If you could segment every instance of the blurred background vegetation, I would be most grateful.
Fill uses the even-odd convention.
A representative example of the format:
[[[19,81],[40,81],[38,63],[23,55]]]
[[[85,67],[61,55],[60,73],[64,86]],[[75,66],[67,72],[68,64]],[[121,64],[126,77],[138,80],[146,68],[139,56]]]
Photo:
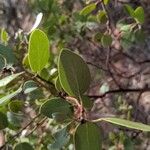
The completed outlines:
[[[108,29],[107,20],[105,16],[99,16],[99,10],[103,9],[102,5],[97,5],[96,9],[91,14],[84,16],[80,16],[80,11],[88,4],[94,2],[99,2],[96,0],[0,0],[0,22],[1,32],[4,28],[9,36],[8,42],[15,52],[18,60],[16,64],[12,67],[18,71],[22,70],[20,64],[27,52],[26,37],[27,34],[31,29],[39,13],[44,14],[39,26],[47,35],[51,44],[51,65],[41,73],[41,78],[50,83],[54,83],[56,65],[59,52],[63,48],[68,48],[80,54],[89,65],[92,76],[92,82],[88,92],[89,95],[98,95],[104,93],[109,90],[116,89],[140,89],[138,88],[145,89],[150,87],[150,34],[150,4],[149,0],[111,0],[107,8],[110,15],[111,22],[114,26],[112,35],[114,36],[112,43],[112,51],[110,55],[110,66],[106,63],[109,51],[100,40],[101,34],[105,33]],[[95,118],[117,115],[117,116],[131,120],[142,122],[146,124],[150,124],[150,91],[142,91],[138,92],[122,92],[115,94],[113,93],[101,98],[92,98],[91,101],[95,104],[89,114],[90,117]],[[123,128],[116,127],[107,123],[100,124],[102,129],[104,142],[103,147],[106,150],[150,150],[150,137],[149,133],[144,133]],[[37,108],[43,99],[45,99],[52,94],[40,87],[29,94],[25,95],[20,95],[15,98],[16,101],[20,99],[25,102],[22,113],[16,113],[16,105],[15,109],[9,108],[10,112],[7,113],[11,126],[6,133],[0,131],[0,144],[3,145],[4,141],[4,133],[7,138],[12,136],[19,129],[32,120],[36,115]],[[54,133],[63,127],[63,125],[56,125],[56,123],[51,120],[47,120],[42,118],[35,119],[35,122],[28,128],[17,138],[11,141],[7,149],[11,149],[12,145],[18,141],[29,141],[38,150],[50,150],[49,145],[54,142]],[[140,26],[130,26],[135,25],[133,20],[129,16],[124,9],[124,4],[128,4],[134,8],[134,9],[141,5],[144,9],[145,15],[145,22]],[[72,141],[62,149],[69,150],[73,149]],[[4,94],[5,91],[7,93],[12,89],[10,88],[0,90],[1,98]],[[35,84],[35,87],[39,86],[33,80],[26,84]],[[44,77],[47,72],[52,75],[49,77]],[[30,79],[29,75],[23,78]],[[19,108],[23,105],[20,101]],[[2,111],[7,109],[1,108]],[[120,37],[120,32],[122,33],[121,38]],[[1,78],[5,75],[1,74]]]

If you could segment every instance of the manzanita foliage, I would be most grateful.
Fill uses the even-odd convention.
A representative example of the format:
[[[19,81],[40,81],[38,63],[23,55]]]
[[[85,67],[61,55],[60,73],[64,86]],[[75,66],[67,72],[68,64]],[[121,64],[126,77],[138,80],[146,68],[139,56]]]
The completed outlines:
[[[105,122],[131,129],[134,129],[147,132],[150,132],[150,126],[145,124],[115,117],[104,117],[96,119],[96,120],[89,117],[89,113],[93,105],[92,100],[87,95],[92,80],[89,68],[85,60],[73,50],[67,49],[65,46],[57,51],[57,56],[54,56],[50,39],[52,40],[51,35],[46,30],[35,29],[37,26],[26,35],[26,34],[22,36],[22,41],[25,36],[27,42],[25,43],[28,48],[23,60],[20,60],[11,48],[7,45],[8,39],[7,33],[3,29],[1,33],[0,56],[0,63],[2,75],[1,74],[0,87],[1,91],[3,91],[0,95],[0,130],[3,130],[6,135],[6,139],[1,148],[9,146],[14,148],[14,150],[27,150],[38,149],[35,140],[34,142],[34,132],[38,126],[42,126],[42,124],[47,124],[46,129],[47,133],[41,133],[41,149],[57,150],[64,149],[65,146],[71,149],[82,150],[101,150],[103,146],[103,137],[101,127],[97,125],[97,122]],[[117,22],[117,26],[120,30],[120,40],[122,43],[122,47],[127,48],[132,39],[128,39],[128,37],[137,35],[135,34],[141,30],[140,26],[144,23],[144,12],[142,6],[134,9],[129,5],[125,5],[125,9],[133,20],[132,24],[128,24],[123,21]],[[99,2],[96,3],[92,2],[84,7],[78,14],[79,18],[87,21],[91,16],[97,24],[104,24],[108,25],[110,23],[109,16],[105,10],[96,11]],[[96,33],[94,39],[97,42],[103,47],[110,48],[114,40],[114,35],[106,29],[103,33]],[[27,121],[24,120],[26,107],[32,108],[37,116],[33,117],[31,122],[28,122],[28,116],[26,116]],[[53,1],[49,1],[49,4],[53,4],[51,9],[53,11],[58,6],[53,6],[56,3]],[[109,4],[110,0],[105,0],[102,4],[104,8]],[[53,22],[55,30],[57,26],[55,20],[58,16],[57,12]],[[53,132],[49,131],[53,128],[57,127],[57,131]],[[82,30],[87,25],[83,20]],[[14,136],[10,134],[13,130],[17,132]],[[31,141],[25,137],[33,136]],[[106,89],[103,93],[109,92],[109,88],[107,86],[107,92]],[[60,22],[66,21],[64,17]],[[49,140],[42,141],[43,136],[44,138]],[[30,126],[30,131],[26,130]],[[137,39],[133,39],[134,42]]]

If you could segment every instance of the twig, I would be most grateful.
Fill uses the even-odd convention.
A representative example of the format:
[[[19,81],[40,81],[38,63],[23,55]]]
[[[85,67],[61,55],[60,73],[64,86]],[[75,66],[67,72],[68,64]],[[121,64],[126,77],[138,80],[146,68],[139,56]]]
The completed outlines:
[[[22,132],[24,130],[32,124],[40,115],[39,113],[38,115],[34,117],[31,121],[18,132],[7,140],[4,144],[4,145],[1,146],[0,149],[1,150],[5,147],[6,147],[7,143],[8,144],[13,140],[19,136]]]
[[[27,136],[31,135],[36,129],[44,123],[47,119],[47,117],[44,117],[43,119],[39,121],[36,125],[28,135],[25,136]]]
[[[144,89],[138,88],[140,89],[120,89],[112,90],[108,91],[103,94],[99,95],[88,95],[88,97],[93,98],[102,98],[109,94],[122,93],[134,93],[143,92],[150,91],[150,88],[142,88]]]

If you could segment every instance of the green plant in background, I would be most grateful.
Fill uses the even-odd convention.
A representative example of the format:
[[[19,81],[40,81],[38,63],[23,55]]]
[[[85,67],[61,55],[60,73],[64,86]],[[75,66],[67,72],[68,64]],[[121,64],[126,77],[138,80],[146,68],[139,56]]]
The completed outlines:
[[[70,34],[62,32],[69,26],[65,24],[73,25],[73,21],[76,20],[79,26],[74,26],[74,31],[70,31],[72,35],[77,34],[81,36],[84,28],[88,28],[91,18],[95,24],[106,24],[107,28],[101,33],[96,33],[94,39],[97,42],[107,49],[113,46],[114,36],[110,23],[109,16],[106,10],[97,11],[97,14],[92,14],[93,11],[97,9],[97,3],[93,3],[89,4],[80,11],[75,13],[72,21],[66,15],[62,15],[58,8],[59,6],[54,0],[46,1],[41,1],[37,0],[37,4],[40,4],[39,10],[43,10],[43,13],[51,12],[51,15],[45,16],[44,31],[47,32],[47,36],[41,29],[34,29],[27,37],[28,41],[27,42],[28,50],[23,60],[17,60],[15,55],[12,49],[8,47],[8,36],[5,30],[1,30],[1,40],[3,44],[0,45],[0,57],[2,61],[0,61],[1,70],[11,71],[2,73],[6,76],[0,80],[0,88],[6,93],[0,93],[0,129],[6,129],[5,133],[9,130],[18,130],[17,134],[11,137],[7,136],[6,143],[2,147],[12,143],[15,150],[26,149],[31,150],[35,148],[36,142],[30,142],[31,139],[15,140],[28,126],[39,118],[40,122],[38,122],[37,126],[41,125],[46,119],[50,128],[52,123],[53,125],[58,127],[57,132],[53,133],[47,133],[54,135],[47,141],[42,141],[43,143],[41,149],[58,150],[62,149],[66,146],[71,147],[70,143],[72,143],[76,150],[101,150],[103,143],[102,132],[97,123],[100,122],[107,122],[115,125],[146,132],[150,132],[150,126],[137,122],[135,122],[117,117],[104,117],[94,120],[88,116],[89,112],[93,105],[90,98],[87,95],[87,90],[89,89],[91,81],[91,75],[87,64],[81,56],[71,50],[65,48],[64,42],[68,42]],[[120,21],[117,25],[120,31],[120,38],[123,48],[129,36],[136,36],[140,32],[141,34],[141,26],[144,21],[144,13],[142,7],[134,9],[127,5],[125,7],[131,18],[135,21],[131,24],[126,24]],[[26,125],[23,129],[19,130],[24,115],[22,109],[30,104],[35,105],[34,108],[37,115],[32,121],[32,122]],[[52,43],[56,38],[59,42],[58,49],[58,55],[54,56],[52,49]],[[129,143],[128,138],[124,135],[120,135],[119,140],[123,143]],[[15,73],[12,66],[17,66],[21,68],[21,72]],[[105,0],[103,4],[105,8],[109,4],[109,0]],[[26,100],[21,100],[21,94],[26,95]],[[132,41],[135,42],[137,38],[133,37]],[[26,135],[32,135],[32,131]],[[114,135],[110,135],[110,139],[112,139]],[[16,100],[11,99],[18,96]],[[75,31],[80,31],[77,33],[73,32]],[[42,136],[46,138],[46,134]],[[123,141],[121,137],[125,137]]]

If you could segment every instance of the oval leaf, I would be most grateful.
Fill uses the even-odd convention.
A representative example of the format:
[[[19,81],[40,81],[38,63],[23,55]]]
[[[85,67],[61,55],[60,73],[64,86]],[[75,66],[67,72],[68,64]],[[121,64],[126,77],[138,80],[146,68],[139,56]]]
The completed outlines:
[[[15,112],[13,113],[18,113],[20,110],[21,112],[24,105],[23,101],[15,100],[16,101],[11,101],[8,106],[10,111]]]
[[[104,11],[99,11],[99,13],[97,15],[97,20],[101,23],[105,24],[107,21],[107,13]]]
[[[32,71],[37,72],[41,71],[45,66],[47,63],[48,62],[50,53],[49,52],[49,41],[45,33],[42,31],[38,29],[37,29],[33,31],[30,36],[29,45],[29,51],[28,49],[29,53],[28,56],[30,66],[31,66]]]
[[[101,43],[103,47],[106,47],[111,46],[112,42],[112,37],[109,35],[103,35],[101,39]]]
[[[94,10],[95,10],[96,6],[96,5],[97,4],[93,3],[91,4],[90,4],[85,7],[80,11],[80,15],[84,15],[85,16],[89,14]]]
[[[139,23],[143,24],[145,19],[144,13],[144,9],[141,7],[139,7],[135,9],[134,13],[134,17]]]
[[[19,76],[25,72],[19,72],[21,73],[13,74],[4,78],[0,80],[0,87],[4,87],[5,86],[15,79]]]
[[[104,121],[108,122],[118,125],[123,126],[128,128],[135,129],[143,131],[150,131],[150,125],[147,125],[140,123],[127,120],[118,118],[101,118],[96,120],[93,122]]]
[[[97,125],[93,123],[87,122],[88,123],[81,124],[78,126],[76,131],[75,134],[74,138],[75,142],[75,149],[78,150],[100,150],[102,149],[101,142],[101,138],[100,131]]]
[[[28,143],[26,142],[21,143],[17,144],[14,148],[14,150],[34,150],[32,146]]]
[[[6,115],[1,112],[0,113],[0,130],[5,129],[8,125],[8,121]]]
[[[130,5],[126,4],[125,4],[125,9],[128,14],[132,17],[134,17],[134,10]]]
[[[53,118],[53,114],[57,113],[61,113],[65,115],[70,116],[72,113],[71,109],[71,105],[63,99],[59,98],[55,98],[51,99],[47,101],[41,106],[40,111],[42,114],[50,118]]]
[[[30,93],[34,91],[38,88],[36,82],[35,82],[31,80],[28,80],[30,81],[25,82],[23,88],[24,93],[26,94]]]
[[[63,50],[60,54],[58,62],[58,72],[61,85],[65,92],[66,92],[71,96],[75,96],[78,98],[87,90],[90,84],[91,77],[90,74],[89,69],[87,65],[82,58],[78,55],[68,50]]]

